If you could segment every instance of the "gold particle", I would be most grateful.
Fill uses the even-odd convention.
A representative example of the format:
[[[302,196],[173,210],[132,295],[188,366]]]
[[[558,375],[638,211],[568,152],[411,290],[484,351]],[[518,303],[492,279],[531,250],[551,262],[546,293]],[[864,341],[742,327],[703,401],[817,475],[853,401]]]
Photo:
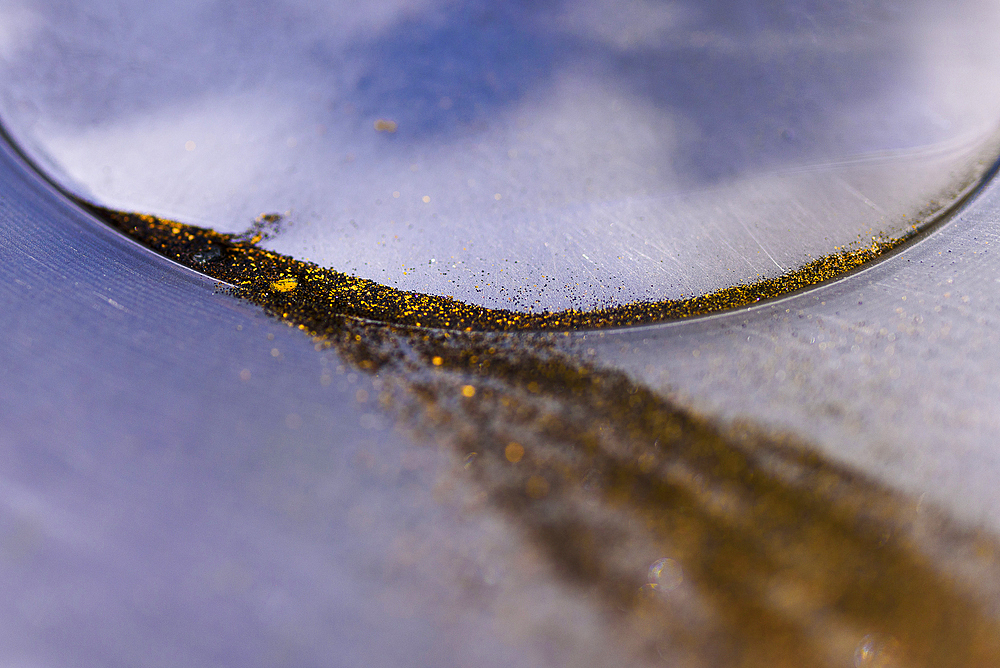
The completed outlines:
[[[392,194],[393,198],[399,198],[400,196],[400,192],[398,191],[394,191]]]
[[[295,290],[298,285],[298,281],[293,277],[287,277],[278,280],[271,283],[271,289],[277,292],[289,292]]]
[[[523,458],[525,451],[523,446],[516,442],[510,442],[505,449],[505,458],[512,463],[517,463]]]
[[[496,200],[500,200],[502,197],[503,196],[499,193],[495,193],[494,195],[494,199]]]
[[[435,366],[441,366],[443,363],[443,358],[439,356],[434,356],[432,359],[432,364]]]
[[[275,358],[279,357],[281,353],[280,352],[278,348],[272,348],[270,352],[271,356]]]
[[[544,498],[548,494],[550,487],[548,482],[543,476],[533,475],[527,480],[525,490],[529,497],[533,499],[539,499]]]
[[[431,199],[430,196],[426,195],[422,197],[422,201],[425,203],[429,203]]]
[[[185,144],[185,150],[189,152],[191,152],[195,150],[196,149],[196,145],[194,141],[193,141],[188,140]]]
[[[239,375],[240,381],[246,382],[251,379],[251,371],[245,368],[240,371]]]
[[[462,387],[462,395],[465,397],[470,398],[474,396],[476,392],[476,388],[471,385],[466,385]]]
[[[374,126],[375,130],[379,132],[395,133],[398,126],[396,122],[385,119],[379,119],[375,121]]]

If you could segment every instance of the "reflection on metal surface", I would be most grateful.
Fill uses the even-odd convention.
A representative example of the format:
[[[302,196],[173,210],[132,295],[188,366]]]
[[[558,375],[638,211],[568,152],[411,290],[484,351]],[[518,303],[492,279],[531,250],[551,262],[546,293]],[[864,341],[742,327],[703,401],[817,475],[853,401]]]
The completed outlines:
[[[601,129],[604,80],[567,77],[559,57],[591,50],[622,66],[626,85],[644,71],[643,60],[731,65],[766,75],[775,53],[802,70],[836,73],[832,87],[804,97],[814,79],[792,77],[794,96],[767,96],[783,81],[751,79],[646,109],[635,94],[590,149],[640,135],[665,107],[722,131],[670,153],[714,187],[667,201],[676,216],[735,202],[706,234],[720,267],[736,258],[758,287],[792,267],[742,214],[816,205],[853,228],[858,210],[887,210],[866,186],[876,186],[898,213],[976,178],[987,132],[995,121],[991,8],[972,1],[893,14],[893,5],[868,1],[829,9],[798,1],[762,10],[752,4],[601,2],[502,5],[494,16],[478,4],[393,3],[360,8],[333,37],[310,1],[254,4],[267,18],[305,12],[306,19],[260,27],[260,20],[236,15],[236,30],[224,6],[153,6],[132,15],[25,1],[0,8],[0,55],[11,78],[4,103],[24,140],[56,156],[76,178],[101,172],[96,202],[157,192],[179,208],[193,181],[217,197],[219,232],[96,209],[184,266],[233,281],[242,295],[308,332],[287,328],[213,284],[111,233],[0,149],[0,657],[11,663],[326,665],[613,665],[991,668],[1000,663],[1000,531],[996,510],[1000,189],[996,183],[936,233],[843,280],[733,314],[609,332],[435,332],[406,325],[507,329],[489,299],[476,306],[381,287],[281,256],[302,239],[307,215],[279,200],[315,177],[342,207],[372,205],[369,187],[385,187],[379,204],[440,225],[432,239],[416,226],[407,242],[463,243],[461,233],[485,231],[490,250],[538,251],[555,228],[527,233],[518,191],[488,180],[527,155],[548,169],[567,156],[531,156],[541,130]],[[318,105],[359,96],[350,122],[325,126],[332,139],[324,148],[291,131],[316,119],[266,113],[309,98],[310,75],[293,76],[283,98],[238,93],[214,108],[209,93],[233,74],[218,53],[246,55],[247,82],[286,85],[304,61],[304,30],[321,60],[353,44],[349,86],[319,94]],[[154,78],[120,76],[104,50],[79,59],[98,81],[119,80],[129,96],[80,77],[105,111],[94,125],[94,99],[58,85],[35,87],[29,65],[57,71],[68,45],[88,45],[104,25],[147,27],[106,42],[119,56],[179,34],[148,32],[154,17],[200,16],[180,27],[202,49],[150,50],[147,71],[184,76],[204,58],[203,76],[185,93]],[[226,105],[268,119],[259,146],[233,158],[225,139],[187,132]],[[863,262],[900,235],[865,235],[847,254],[832,254],[823,224],[779,233],[790,258],[811,238],[824,250],[814,256]],[[458,184],[482,190],[456,204],[421,170],[430,163],[480,170]],[[494,217],[459,231],[441,215],[484,200],[510,225],[494,233]],[[493,142],[470,159],[433,123],[440,115]],[[775,119],[803,121],[781,143],[744,146],[721,161],[750,128],[766,139]],[[732,114],[700,103],[736,100],[805,102],[805,107]],[[338,250],[351,260],[374,248],[382,264],[399,258],[364,235],[365,219]],[[481,110],[459,90],[492,66],[505,67],[481,93],[495,106]],[[526,99],[539,113],[523,144],[507,145]],[[588,218],[598,200],[614,210],[609,183],[596,180],[579,218]],[[595,236],[605,270],[632,241]],[[410,286],[428,289],[444,263],[439,252],[417,271]],[[444,147],[412,164],[416,128]],[[164,171],[121,160],[128,137]],[[705,295],[688,313],[753,301]],[[822,163],[879,147],[889,154],[857,163]],[[854,118],[846,144],[827,145],[839,119]],[[323,165],[357,131],[358,152]],[[189,110],[198,119],[182,132],[161,132]],[[626,324],[667,316],[547,324]],[[712,268],[693,260],[680,274],[686,280]],[[756,171],[789,160],[807,171]],[[524,326],[546,325],[545,315],[517,314]],[[253,178],[229,169],[250,155]],[[525,69],[535,90],[521,89],[512,75]],[[595,281],[629,303],[615,279]],[[314,151],[311,164],[275,151]],[[353,297],[329,291],[330,281],[344,280]],[[309,177],[288,176],[295,165],[313,164]],[[746,234],[729,256],[720,242]],[[595,90],[594,106],[568,104]],[[77,17],[105,18],[83,32]],[[865,135],[870,119],[897,113]],[[435,63],[461,64],[455,72],[435,71]]]
[[[1000,194],[994,186],[936,235],[848,280],[738,314],[659,327],[566,336],[426,332],[344,320],[320,341],[252,314],[249,305],[212,291],[212,284],[117,237],[17,166],[6,148],[0,168],[3,293],[14,317],[0,321],[10,343],[0,354],[12,373],[0,389],[6,453],[3,516],[33,519],[16,543],[34,558],[2,552],[11,604],[0,609],[17,636],[13,657],[95,656],[95,663],[147,657],[151,643],[168,658],[232,657],[247,665],[280,657],[298,665],[325,665],[334,650],[360,664],[398,665],[430,657],[438,664],[469,665],[484,642],[492,665],[599,664],[630,658],[683,665],[846,665],[896,651],[903,666],[991,666],[997,662],[997,547],[992,531],[971,529],[967,503],[991,505],[996,397],[995,308],[1000,272],[992,261]],[[455,468],[437,479],[442,495],[469,479],[479,487],[455,504],[474,529],[456,520],[412,448],[384,424],[389,420],[454,454]],[[641,595],[651,565],[666,555],[680,565],[684,580],[668,597]],[[797,436],[732,420],[746,402],[766,426],[802,414]],[[53,627],[70,636],[64,645],[52,645]],[[956,401],[968,411],[941,423]],[[513,442],[524,449],[515,463],[507,453]],[[929,479],[906,480],[923,467]],[[689,408],[713,401],[710,413]],[[118,619],[135,620],[123,634]]]
[[[512,516],[553,560],[553,570],[574,585],[591,589],[608,611],[620,611],[629,642],[622,650],[634,660],[663,657],[692,666],[837,666],[853,655],[874,666],[898,654],[911,666],[988,665],[1000,661],[1000,623],[989,614],[989,600],[976,600],[973,582],[1000,577],[1000,545],[990,536],[955,529],[942,513],[888,489],[861,474],[835,465],[795,439],[743,426],[726,431],[682,409],[620,373],[594,367],[559,349],[563,335],[509,336],[377,327],[330,307],[359,299],[324,282],[325,300],[310,299],[296,292],[317,269],[211,232],[174,222],[90,208],[167,257],[195,266],[192,258],[215,249],[215,260],[198,267],[238,285],[239,293],[314,336],[317,348],[331,346],[360,372],[378,374],[384,389],[378,400],[424,437],[455,448],[484,489],[489,502]],[[392,290],[376,285],[381,292],[368,297],[386,320],[404,321]],[[964,555],[948,575],[936,572],[933,556],[950,551]],[[872,628],[888,632],[900,648],[891,651],[864,634]],[[675,591],[682,582],[686,572],[692,592],[679,597],[646,596]],[[651,556],[668,551],[678,559],[661,559],[644,573]]]
[[[1000,11],[990,0],[919,1],[853,0],[834,5],[806,0],[779,3],[674,1],[507,2],[414,0],[369,3],[263,0],[242,4],[187,2],[151,5],[137,0],[79,5],[20,0],[0,14],[4,83],[0,107],[18,140],[82,197],[114,209],[145,212],[238,233],[262,211],[284,214],[289,225],[263,244],[270,250],[405,290],[445,296],[492,308],[532,312],[591,309],[640,301],[674,300],[781,275],[843,248],[860,251],[876,239],[898,239],[982,175],[997,153],[995,133],[1000,119],[1000,58],[994,45]]]

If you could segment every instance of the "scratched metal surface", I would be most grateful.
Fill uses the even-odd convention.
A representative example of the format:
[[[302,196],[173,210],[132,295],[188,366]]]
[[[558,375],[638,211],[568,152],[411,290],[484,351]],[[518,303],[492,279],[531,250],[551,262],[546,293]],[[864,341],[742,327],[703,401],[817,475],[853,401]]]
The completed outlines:
[[[515,534],[491,517],[463,517],[463,483],[450,456],[397,434],[373,400],[358,403],[357,391],[378,395],[372,377],[346,372],[338,359],[315,351],[308,337],[225,295],[215,294],[215,283],[153,255],[81,213],[27,169],[0,146],[0,332],[4,343],[0,355],[0,588],[0,662],[25,666],[334,665],[542,665],[547,635],[524,632],[525,618],[494,617],[489,607],[462,604],[470,585],[483,587],[503,606],[530,588],[534,621],[566,627],[579,645],[565,657],[605,656],[613,640],[575,595],[538,576],[500,579],[496,572],[523,547]],[[411,556],[407,544],[433,539],[434,552]],[[434,490],[444,480],[450,492]]]
[[[533,553],[516,518],[481,507],[458,454],[392,429],[392,415],[373,404],[381,378],[355,371],[334,353],[317,351],[309,337],[216,290],[214,283],[139,248],[73,207],[3,146],[0,156],[0,300],[3,304],[0,399],[0,505],[1,655],[10,665],[427,665],[605,665],[615,662],[625,640],[592,600]],[[993,253],[1000,228],[1000,187],[993,185],[947,225],[898,255],[835,284],[743,312],[643,329],[575,334],[564,347],[604,368],[625,370],[641,383],[719,422],[743,419],[789,432],[828,455],[905,493],[916,503],[931,502],[967,526],[1000,532],[996,516],[998,365],[996,354],[1000,268]]]
[[[622,638],[587,597],[532,560],[517,521],[477,508],[459,456],[393,428],[391,416],[375,404],[380,378],[353,371],[333,353],[316,351],[310,338],[215,290],[214,283],[138,248],[73,207],[3,145],[0,154],[0,376],[0,589],[0,655],[10,665],[601,665],[614,663]],[[828,455],[918,499],[930,500],[967,525],[997,533],[1000,363],[997,359],[1000,269],[994,250],[1000,229],[1000,189],[994,183],[942,228],[874,267],[804,294],[737,313],[643,329],[572,335],[565,349],[632,378],[717,421],[745,420],[794,434]]]
[[[970,522],[1000,531],[998,476],[1000,423],[1000,363],[995,352],[1000,341],[1000,187],[994,182],[969,206],[939,230],[887,260],[834,283],[742,313],[730,313],[694,322],[610,333],[582,334],[578,338],[603,361],[610,361],[661,390],[710,414],[729,420],[747,419],[807,437],[828,455],[879,476],[900,489],[935,500]]]
[[[931,200],[947,201],[968,170],[993,158],[988,139],[1000,124],[1000,60],[992,38],[1000,25],[1000,9],[987,0],[823,3],[804,0],[782,3],[672,1],[501,3],[400,0],[368,4],[267,0],[252,3],[12,1],[0,8],[0,112],[21,143],[70,187],[109,206],[146,211],[226,231],[242,231],[261,212],[287,213],[288,225],[267,247],[407,289],[449,295],[486,305],[535,310],[690,295],[786,271],[842,246],[902,233]],[[398,124],[394,134],[374,130],[379,118]]]

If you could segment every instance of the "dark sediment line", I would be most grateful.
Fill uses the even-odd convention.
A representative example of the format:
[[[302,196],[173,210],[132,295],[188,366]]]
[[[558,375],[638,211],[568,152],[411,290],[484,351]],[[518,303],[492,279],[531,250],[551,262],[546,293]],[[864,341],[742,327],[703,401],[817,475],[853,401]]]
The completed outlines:
[[[574,310],[528,313],[483,307],[446,297],[404,291],[259,248],[260,236],[231,235],[142,214],[123,213],[83,203],[88,209],[120,231],[173,260],[234,286],[235,294],[262,305],[282,317],[315,332],[324,332],[330,319],[343,315],[390,324],[461,331],[534,331],[605,328],[656,323],[742,307],[819,284],[856,269],[900,245],[905,239],[873,240],[869,247],[838,252],[815,260],[794,271],[691,298],[634,303],[585,311]]]

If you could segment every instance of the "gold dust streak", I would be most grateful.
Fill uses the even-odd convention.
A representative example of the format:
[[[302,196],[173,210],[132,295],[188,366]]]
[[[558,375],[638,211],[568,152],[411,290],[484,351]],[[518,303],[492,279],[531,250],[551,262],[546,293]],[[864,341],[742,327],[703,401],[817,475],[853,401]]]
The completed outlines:
[[[315,336],[355,369],[392,382],[398,391],[379,400],[401,425],[438,443],[450,443],[493,507],[504,514],[552,560],[554,575],[595,595],[591,600],[621,625],[624,663],[672,663],[697,668],[761,668],[840,667],[883,654],[910,668],[992,668],[1000,665],[1000,624],[991,610],[1000,596],[1000,546],[994,537],[956,527],[941,511],[822,458],[807,444],[747,425],[722,428],[613,370],[597,368],[560,349],[565,337],[539,332],[508,336],[505,332],[641,324],[742,306],[836,277],[882,254],[901,241],[874,242],[872,247],[823,257],[796,272],[690,299],[628,305],[592,311],[527,314],[478,307],[447,298],[408,293],[263,250],[233,236],[146,216],[88,207],[112,225],[168,257],[235,286],[234,292]],[[684,577],[667,597],[649,587],[649,564],[668,554]],[[293,277],[296,289],[281,292],[273,284]]]
[[[1000,592],[1000,546],[993,537],[954,526],[943,513],[861,474],[828,461],[797,439],[744,425],[723,428],[678,406],[620,372],[592,367],[558,348],[564,337],[544,334],[521,335],[428,333],[349,321],[327,341],[342,358],[358,365],[365,362],[398,387],[392,403],[399,421],[433,442],[450,442],[493,506],[503,511],[552,559],[554,569],[567,583],[597,594],[606,611],[620,615],[626,665],[649,663],[697,667],[786,668],[841,668],[891,645],[898,666],[914,668],[983,668],[1000,666],[1000,624],[990,610]],[[475,398],[454,401],[461,388],[475,385]],[[952,566],[944,568],[933,555],[948,555]],[[438,369],[428,381],[424,368]]]
[[[841,251],[812,261],[796,271],[690,298],[634,303],[585,311],[574,309],[537,313],[488,308],[445,297],[404,291],[256,247],[264,235],[258,234],[248,239],[145,215],[118,212],[81,202],[84,206],[121,231],[167,257],[234,286],[235,294],[266,307],[286,320],[321,335],[342,316],[406,326],[463,331],[535,331],[602,328],[649,324],[743,307],[834,279],[875,259],[899,245],[905,239],[877,240],[864,248]]]

